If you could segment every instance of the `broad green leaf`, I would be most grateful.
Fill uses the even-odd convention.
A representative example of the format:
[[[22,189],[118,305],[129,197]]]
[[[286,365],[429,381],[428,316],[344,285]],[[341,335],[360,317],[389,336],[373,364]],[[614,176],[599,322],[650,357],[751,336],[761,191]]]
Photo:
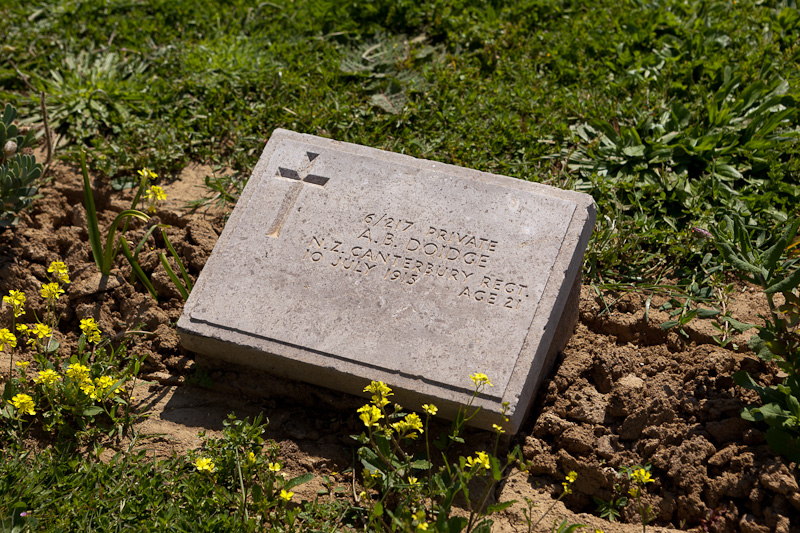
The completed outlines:
[[[773,270],[796,234],[800,225],[800,217],[791,224],[789,224],[774,245],[765,252],[763,264],[768,270]]]
[[[799,286],[800,286],[800,266],[789,275],[780,281],[770,286],[763,291],[767,294],[772,294],[784,292],[790,292]]]
[[[96,406],[92,406],[85,408],[82,412],[82,416],[92,417],[97,415],[103,412],[103,408]]]
[[[794,435],[787,431],[779,428],[771,427],[766,432],[766,439],[772,449],[777,453],[800,465],[800,436]]]
[[[295,487],[308,482],[314,478],[314,474],[309,472],[304,474],[297,476],[287,481],[284,486],[284,489],[288,490]]]

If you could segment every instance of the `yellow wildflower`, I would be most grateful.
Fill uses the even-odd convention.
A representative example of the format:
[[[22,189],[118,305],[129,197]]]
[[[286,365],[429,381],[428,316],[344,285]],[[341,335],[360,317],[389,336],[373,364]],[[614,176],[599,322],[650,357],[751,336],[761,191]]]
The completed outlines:
[[[55,371],[51,369],[47,369],[40,372],[38,377],[33,381],[37,384],[41,384],[47,386],[51,386],[56,383],[59,379],[59,375]]]
[[[97,388],[95,386],[90,380],[87,380],[82,382],[79,386],[85,395],[93,400],[97,400],[98,398],[97,394],[98,394]]]
[[[419,484],[419,482],[417,478],[413,476],[410,476],[408,479],[409,484],[412,486],[420,485]]]
[[[293,492],[287,491],[283,489],[281,489],[280,496],[280,498],[287,502],[289,502],[292,498],[294,494]]]
[[[488,454],[484,452],[476,452],[477,454],[477,458],[480,463],[484,468],[489,469],[491,468],[491,463]]]
[[[429,524],[426,522],[422,522],[416,525],[416,531],[427,531],[429,527]]]
[[[27,361],[17,361],[15,364],[18,368],[25,369],[30,363]]]
[[[413,439],[417,437],[416,431],[423,432],[423,424],[419,416],[415,413],[410,413],[401,421],[391,424],[392,428],[401,436]]]
[[[51,301],[54,301],[60,298],[61,295],[65,292],[58,283],[48,283],[42,285],[41,293],[41,297]]]
[[[477,388],[484,386],[489,386],[493,387],[493,384],[486,374],[478,372],[469,376]]]
[[[278,472],[281,470],[282,466],[280,463],[276,462],[269,462],[268,465],[269,470],[273,472]]]
[[[83,333],[86,337],[88,341],[95,344],[99,343],[101,339],[100,337],[101,331],[98,326],[94,318],[89,318],[85,319],[81,319],[80,324],[80,328]]]
[[[255,456],[254,452],[250,451],[248,455],[248,462],[253,463],[254,463],[256,459]]]
[[[198,471],[204,471],[211,472],[215,471],[215,466],[214,462],[210,459],[201,457],[196,460],[195,465]]]
[[[562,482],[563,490],[564,490],[564,494],[568,495],[572,493],[571,485],[577,480],[577,473],[571,470],[566,477],[564,482]]]
[[[109,389],[113,386],[116,380],[109,376],[102,376],[95,379],[96,395],[100,398],[104,397]]]
[[[51,336],[52,332],[50,327],[44,324],[37,323],[34,327],[28,330],[28,327],[25,328],[28,333],[32,338],[27,343],[32,344],[34,340],[33,337],[37,337],[40,339]]]
[[[6,346],[7,345],[12,348],[17,346],[17,340],[13,333],[12,333],[6,328],[2,328],[0,331],[0,351],[4,351]]]
[[[66,284],[70,283],[67,266],[63,262],[59,261],[53,261],[46,272],[55,274],[56,279],[60,282]]]
[[[486,469],[491,469],[491,462],[489,457],[487,453],[482,451],[478,451],[475,458],[469,457],[466,460],[467,464],[470,468],[477,465],[482,466]]]
[[[156,208],[157,202],[161,201],[166,200],[167,196],[163,189],[159,186],[153,185],[152,184],[144,194],[144,199],[148,201],[148,206],[147,210],[151,213],[156,213]]]
[[[158,178],[157,174],[150,170],[146,167],[141,168],[143,169],[137,171],[140,176],[147,179]]]
[[[35,405],[32,397],[23,393],[21,393],[14,396],[11,400],[12,405],[22,414],[35,415]]]
[[[372,394],[371,402],[378,407],[383,407],[389,403],[388,396],[392,396],[394,394],[389,387],[384,383],[380,381],[372,381],[371,384],[364,388],[364,392],[368,392]]]
[[[422,407],[425,413],[429,415],[434,416],[438,413],[438,409],[435,405],[431,404],[423,404]]]
[[[87,366],[77,363],[69,366],[66,371],[66,375],[71,379],[80,382],[90,380],[90,370]]]
[[[24,314],[24,305],[26,301],[25,295],[22,291],[10,290],[9,295],[3,297],[3,301],[13,307],[14,317],[18,318]]]
[[[646,469],[641,468],[634,471],[631,475],[631,479],[637,484],[643,486],[654,481],[651,476],[651,475]]]
[[[368,404],[360,408],[357,412],[360,413],[359,417],[367,427],[378,426],[378,421],[384,417],[381,411],[377,406]]]
[[[505,432],[505,430],[500,426],[496,424],[492,424],[493,429],[499,434],[501,434]]]

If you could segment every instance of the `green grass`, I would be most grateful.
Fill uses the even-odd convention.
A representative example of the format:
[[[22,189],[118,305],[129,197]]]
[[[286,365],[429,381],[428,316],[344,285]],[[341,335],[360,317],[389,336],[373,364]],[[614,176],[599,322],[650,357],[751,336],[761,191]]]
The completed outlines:
[[[74,0],[0,4],[0,34],[5,35],[0,56],[0,102],[9,101],[34,122],[39,120],[40,94],[45,94],[52,127],[59,136],[59,154],[76,164],[81,148],[87,148],[94,173],[118,184],[136,181],[136,169],[147,166],[165,177],[176,174],[191,159],[235,168],[241,181],[248,176],[273,128],[281,127],[587,192],[598,202],[598,223],[586,256],[585,273],[589,281],[605,288],[679,286],[680,299],[704,300],[725,283],[715,246],[692,233],[692,227],[714,228],[725,213],[739,214],[750,231],[765,235],[797,216],[800,203],[800,14],[794,1],[595,1],[541,0],[480,2],[476,0],[277,0],[273,2],[207,1]],[[50,468],[33,456],[29,476],[55,476],[62,491],[84,499],[89,486],[79,474],[60,473],[60,467],[110,476],[109,467],[81,462]],[[137,462],[136,456],[113,466],[127,476],[165,467],[180,485],[179,464]],[[8,460],[2,477],[30,489],[28,498],[45,496],[49,482],[12,477],[14,461]],[[154,524],[180,514],[193,524],[192,506],[176,500],[150,515]],[[234,184],[224,179],[213,182],[220,191]]]
[[[596,197],[600,216],[586,268],[590,278],[611,281],[686,277],[683,268],[696,269],[705,252],[690,234],[690,227],[713,225],[720,209],[745,213],[754,225],[770,227],[792,216],[798,201],[798,64],[800,57],[800,15],[784,2],[612,2],[576,3],[563,1],[485,2],[446,0],[423,4],[407,1],[206,2],[199,7],[187,2],[44,2],[3,8],[2,31],[9,36],[0,68],[0,97],[19,106],[25,115],[37,117],[39,92],[45,92],[54,128],[61,136],[63,154],[75,161],[78,145],[92,147],[92,167],[110,179],[131,180],[136,169],[146,165],[165,175],[174,174],[191,159],[231,166],[247,177],[272,129],[281,127],[585,191]]]

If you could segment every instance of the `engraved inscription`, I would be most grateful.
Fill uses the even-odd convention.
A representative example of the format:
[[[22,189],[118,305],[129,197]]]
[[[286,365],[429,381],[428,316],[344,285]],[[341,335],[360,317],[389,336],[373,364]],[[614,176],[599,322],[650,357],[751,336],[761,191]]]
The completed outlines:
[[[492,271],[492,258],[503,249],[499,241],[475,232],[442,228],[427,224],[421,225],[415,221],[385,213],[373,212],[361,217],[361,226],[349,235],[330,235],[312,234],[300,260],[318,264],[322,267],[343,270],[372,280],[413,286],[419,283],[436,283],[445,284],[458,301],[468,302],[472,305],[483,305],[511,311],[519,311],[528,297],[528,286],[516,280],[507,279],[500,273]]]
[[[306,174],[303,178],[298,170],[281,167],[279,165],[276,177],[290,180],[295,182],[284,198],[281,204],[277,215],[267,232],[268,237],[278,238],[280,235],[280,231],[287,219],[301,193],[304,184],[306,183],[324,188],[329,178],[309,173],[310,170],[319,154],[311,152],[305,152],[308,160],[301,170]]]

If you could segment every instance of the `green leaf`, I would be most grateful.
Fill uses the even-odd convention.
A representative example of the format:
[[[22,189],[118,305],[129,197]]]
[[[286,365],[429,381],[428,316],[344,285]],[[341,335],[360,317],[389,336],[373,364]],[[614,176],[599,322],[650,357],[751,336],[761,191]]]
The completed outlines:
[[[449,533],[457,533],[463,530],[468,524],[468,520],[464,517],[452,517],[446,521],[446,531]]]
[[[725,242],[715,241],[716,246],[725,260],[737,269],[743,272],[749,273],[758,276],[762,276],[762,269],[759,267],[748,262],[735,252],[730,244]]]
[[[707,309],[701,308],[697,310],[697,317],[703,319],[713,317],[718,315],[722,312],[717,309]]]
[[[737,331],[741,333],[753,328],[757,327],[756,325],[742,322],[739,321],[727,316],[720,318],[720,322],[728,323],[732,327]]]
[[[87,230],[94,260],[98,268],[102,273],[103,253],[98,224],[97,214],[95,206],[91,184],[89,180],[86,164],[85,152],[82,149],[80,152],[83,181],[84,205],[87,217]]]
[[[186,289],[179,280],[171,267],[168,262],[166,257],[164,253],[159,253],[158,256],[161,264],[173,284],[179,292],[184,300],[187,300],[189,295]]]
[[[660,324],[660,328],[663,330],[667,330],[679,325],[680,323],[679,321],[673,320],[669,320],[671,321],[667,321]]]
[[[420,459],[411,462],[410,464],[411,468],[418,470],[427,470],[432,467],[432,463],[424,459]]]
[[[763,263],[766,268],[770,270],[773,270],[796,234],[800,225],[800,217],[792,223],[788,225],[777,241],[765,252]]]
[[[788,276],[776,283],[770,286],[763,291],[767,294],[772,294],[786,292],[790,292],[794,289],[800,286],[800,268],[797,268]]]
[[[777,453],[800,465],[800,437],[780,428],[771,427],[766,432],[766,439],[772,449]]]
[[[141,268],[137,261],[134,259],[126,240],[121,236],[119,240],[120,245],[120,249],[125,257],[128,261],[137,277],[149,291],[154,300],[158,301],[158,296],[156,291],[149,279]]]
[[[623,148],[622,153],[629,157],[643,157],[645,153],[645,146],[641,145],[636,146],[631,146]]]
[[[735,168],[727,164],[719,163],[714,166],[714,170],[715,174],[731,179],[740,179],[743,177],[741,173],[736,170]]]
[[[82,411],[82,415],[88,417],[92,417],[97,415],[103,412],[102,408],[98,406],[91,406],[86,408]]]
[[[287,481],[284,486],[284,489],[288,490],[295,487],[308,482],[314,478],[314,474],[309,472],[295,477]]]
[[[501,511],[510,507],[518,500],[512,500],[510,501],[497,503],[488,506],[486,510],[486,514],[490,514]]]

